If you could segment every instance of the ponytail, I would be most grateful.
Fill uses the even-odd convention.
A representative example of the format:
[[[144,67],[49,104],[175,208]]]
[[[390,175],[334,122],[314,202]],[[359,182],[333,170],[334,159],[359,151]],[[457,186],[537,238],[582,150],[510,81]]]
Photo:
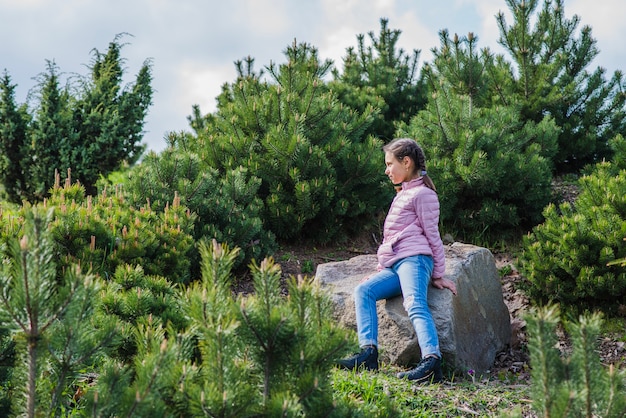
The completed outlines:
[[[423,179],[424,185],[429,188],[436,192],[436,188],[433,181],[432,180],[428,175],[426,170],[425,169],[421,171],[421,175]]]

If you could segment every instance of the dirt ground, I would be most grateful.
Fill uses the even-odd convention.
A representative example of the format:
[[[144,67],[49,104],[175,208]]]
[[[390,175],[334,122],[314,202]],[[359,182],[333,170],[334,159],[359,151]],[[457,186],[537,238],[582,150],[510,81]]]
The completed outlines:
[[[509,347],[497,355],[494,366],[491,371],[491,375],[500,375],[504,373],[515,376],[522,381],[529,379],[530,375],[529,360],[527,349],[527,335],[525,323],[522,316],[529,307],[529,302],[518,286],[522,278],[514,265],[515,261],[511,254],[505,253],[495,253],[494,257],[498,271],[506,267],[507,274],[501,277],[503,296],[504,301],[510,312],[513,338]],[[297,245],[285,246],[274,255],[276,263],[280,264],[284,281],[289,276],[305,275],[313,276],[318,265],[329,262],[345,260],[363,254],[375,254],[377,247],[376,237],[365,234],[360,238],[352,241],[346,245],[334,245],[323,247],[314,247],[303,245]],[[626,368],[626,327],[620,335],[602,337],[599,346],[599,354],[604,365],[612,364],[618,367]],[[563,353],[567,352],[571,345],[565,333],[559,332],[559,346]]]

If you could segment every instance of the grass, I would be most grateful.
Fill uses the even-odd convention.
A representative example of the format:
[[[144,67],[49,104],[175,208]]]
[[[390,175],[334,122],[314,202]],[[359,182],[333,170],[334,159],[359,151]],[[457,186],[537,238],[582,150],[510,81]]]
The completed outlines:
[[[301,270],[302,274],[307,274],[312,275],[315,273],[315,269],[313,260],[304,260],[302,264]]]
[[[350,404],[365,417],[486,417],[516,415],[527,416],[531,415],[530,386],[525,383],[513,383],[484,379],[473,381],[471,376],[445,379],[444,383],[431,385],[415,385],[408,381],[399,379],[395,376],[399,369],[393,366],[383,365],[378,372],[357,372],[335,369],[332,374],[333,386],[336,400]]]

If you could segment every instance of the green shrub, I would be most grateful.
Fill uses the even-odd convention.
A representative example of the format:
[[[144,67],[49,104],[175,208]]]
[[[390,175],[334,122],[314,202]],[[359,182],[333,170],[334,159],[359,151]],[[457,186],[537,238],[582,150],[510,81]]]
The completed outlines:
[[[78,184],[70,184],[68,179],[62,187],[58,178],[56,184],[51,190],[49,198],[33,207],[54,208],[54,215],[49,225],[54,239],[57,261],[62,268],[75,263],[106,279],[113,276],[119,265],[140,265],[146,275],[162,276],[174,283],[187,283],[190,279],[190,254],[194,245],[192,233],[195,218],[175,195],[171,202],[165,202],[163,209],[153,210],[148,203],[138,207],[132,206],[119,189],[112,188],[113,194],[105,190],[96,197],[86,196],[83,187]],[[2,201],[0,205],[0,250],[9,238],[22,234],[25,213],[33,208],[29,205],[19,207]]]
[[[577,322],[567,320],[564,325],[572,341],[572,353],[564,356],[557,347],[556,333],[560,320],[560,311],[555,305],[541,308],[526,316],[529,333],[529,345],[533,409],[541,416],[575,417],[579,416],[592,417],[622,417],[626,406],[626,374],[612,365],[605,367],[601,362],[597,353],[599,332],[602,324],[601,315],[597,313],[582,315]]]
[[[279,65],[271,64],[267,69],[267,78],[252,72],[253,60],[238,64],[239,75],[235,82],[225,85],[218,99],[218,111],[214,114],[201,116],[197,107],[191,123],[197,135],[193,149],[209,167],[217,169],[222,175],[241,166],[245,167],[247,175],[259,178],[261,182],[258,193],[263,202],[262,218],[266,229],[271,230],[280,241],[308,238],[324,243],[362,228],[363,222],[388,206],[393,190],[384,177],[382,142],[364,135],[365,130],[372,123],[375,111],[370,107],[362,113],[341,104],[323,80],[331,65],[330,61],[320,62],[317,56],[317,50],[308,45],[295,43],[284,52],[289,62]]]
[[[217,416],[330,416],[338,411],[333,401],[330,375],[334,360],[344,355],[349,345],[347,331],[332,321],[332,300],[309,278],[290,278],[288,298],[281,294],[281,271],[271,258],[251,267],[255,290],[251,296],[234,296],[231,291],[231,271],[238,252],[214,241],[210,246],[202,242],[198,248],[202,257],[201,279],[177,290],[163,278],[146,276],[140,267],[118,266],[114,276],[107,281],[90,274],[84,274],[76,264],[65,265],[57,255],[54,233],[55,209],[49,208],[45,219],[40,216],[41,207],[22,209],[23,221],[18,235],[5,239],[0,276],[0,319],[18,343],[1,352],[26,361],[12,361],[2,387],[2,401],[17,400],[6,412],[34,416],[70,416],[82,410],[96,416],[196,416],[206,414]],[[73,186],[67,190],[69,196],[75,193]]]
[[[552,120],[547,119],[537,124],[530,122],[522,123],[513,107],[473,108],[469,97],[454,95],[444,90],[436,93],[434,99],[414,118],[409,126],[401,128],[399,135],[414,138],[422,145],[426,154],[428,171],[434,180],[440,194],[441,206],[441,219],[443,228],[465,240],[485,242],[495,238],[499,239],[517,237],[520,230],[534,226],[542,220],[541,211],[549,201],[551,194],[551,163],[547,155],[552,151],[558,129]]]
[[[126,86],[122,84],[126,77],[127,64],[121,53],[125,44],[119,34],[109,45],[106,53],[94,49],[88,75],[73,74],[63,81],[64,75],[53,61],[48,61],[47,70],[37,75],[37,84],[29,91],[33,98],[20,106],[15,101],[15,86],[6,70],[0,80],[0,182],[8,199],[16,203],[26,200],[32,203],[39,202],[46,197],[55,180],[54,173],[59,169],[72,168],[74,178],[78,179],[90,195],[95,194],[95,184],[99,177],[118,169],[122,163],[132,164],[139,160],[146,146],[140,142],[143,138],[145,119],[153,98],[152,79],[152,66],[149,59],[142,64],[133,83]]]
[[[111,278],[120,264],[141,265],[146,275],[158,275],[166,278],[175,283],[184,283],[190,281],[190,261],[188,255],[194,244],[191,234],[195,217],[175,198],[160,211],[154,210],[147,204],[139,208],[133,207],[119,190],[104,191],[94,198],[84,194],[84,189],[78,184],[70,185],[68,181],[62,188],[57,180],[57,185],[52,189],[50,198],[42,204],[55,209],[55,216],[50,226],[55,240],[62,265],[79,264],[105,278]]]
[[[4,348],[1,356],[12,356],[23,361],[9,361],[10,385],[3,382],[3,392],[7,389],[6,397],[13,400],[11,407],[18,416],[58,416],[73,407],[73,383],[84,371],[92,371],[94,366],[103,358],[105,350],[115,337],[116,323],[104,319],[98,308],[99,295],[104,282],[89,273],[85,273],[76,265],[63,267],[59,264],[54,242],[48,228],[53,216],[53,210],[44,211],[40,208],[25,209],[20,236],[9,237],[0,254],[2,265],[0,272],[0,321],[10,332],[16,344]]]
[[[145,274],[141,266],[119,265],[115,273],[107,282],[100,295],[102,311],[112,320],[118,324],[118,340],[111,355],[127,364],[133,359],[141,342],[137,340],[138,336],[137,331],[142,324],[159,323],[177,332],[185,328],[187,324],[187,319],[181,311],[177,287],[161,276],[149,276]]]
[[[373,122],[366,130],[366,134],[370,134],[388,142],[394,137],[396,122],[407,121],[425,105],[427,88],[419,74],[418,62],[420,57],[420,51],[415,49],[408,53],[398,46],[401,31],[397,29],[390,29],[387,18],[381,18],[378,38],[372,30],[366,34],[357,34],[357,45],[348,47],[342,59],[343,66],[342,73],[336,68],[332,70],[333,78],[329,85],[337,94],[340,101],[355,109],[365,112],[369,105],[379,109]]]
[[[557,151],[557,139],[561,130],[549,112],[531,120],[522,114],[523,100],[516,100],[515,95],[509,95],[507,81],[511,74],[510,69],[503,60],[478,47],[478,38],[472,34],[450,37],[447,29],[440,32],[441,47],[433,50],[434,60],[423,67],[422,74],[428,85],[430,97],[426,107],[408,123],[399,124],[397,136],[412,137],[425,148],[428,169],[441,195],[441,219],[443,228],[462,240],[489,244],[496,240],[511,239],[542,221],[542,210],[550,200],[553,159]],[[507,97],[504,104],[495,104],[504,92]]]
[[[533,302],[538,304],[557,303],[566,309],[581,312],[585,310],[600,310],[614,316],[623,302],[623,296],[626,291],[626,270],[614,261],[625,258],[626,252],[626,170],[616,168],[614,164],[606,162],[597,165],[592,172],[579,180],[580,193],[574,204],[564,203],[558,206],[551,204],[544,210],[545,222],[537,227],[523,239],[523,250],[519,257],[520,270],[525,278],[524,288]]]
[[[185,134],[171,134],[169,138],[171,145],[159,154],[152,152],[147,155],[141,163],[117,177],[121,181],[124,193],[130,204],[138,208],[149,202],[151,209],[159,211],[164,210],[167,204],[177,198],[194,214],[193,236],[196,241],[213,239],[240,249],[234,268],[245,266],[253,259],[259,260],[272,253],[277,247],[273,234],[265,229],[261,217],[263,203],[257,194],[261,181],[253,175],[249,176],[245,168],[239,167],[220,175],[215,169],[205,166],[197,154],[188,150],[184,143]],[[193,273],[198,271],[199,259],[195,252],[191,259]]]
[[[200,244],[202,278],[181,289],[179,296],[180,310],[188,322],[184,330],[177,331],[158,320],[140,322],[136,329],[137,353],[133,361],[122,365],[107,360],[100,369],[101,375],[92,387],[86,388],[85,409],[99,416],[224,416],[331,416],[337,408],[333,403],[330,375],[334,359],[341,357],[348,348],[347,331],[338,326],[331,316],[331,301],[311,279],[290,280],[288,298],[281,295],[280,270],[271,258],[251,267],[255,288],[254,295],[235,297],[230,290],[231,272],[238,252],[214,241],[210,245],[204,242]]]

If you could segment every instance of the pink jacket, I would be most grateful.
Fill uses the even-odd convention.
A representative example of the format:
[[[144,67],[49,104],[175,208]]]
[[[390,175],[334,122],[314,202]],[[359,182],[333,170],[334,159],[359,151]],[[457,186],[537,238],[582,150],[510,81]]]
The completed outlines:
[[[422,177],[403,183],[401,191],[397,193],[391,205],[384,223],[383,234],[383,242],[378,250],[379,269],[390,267],[402,258],[414,255],[432,255],[434,262],[432,278],[443,278],[445,271],[445,253],[439,230],[439,217],[440,209],[438,196],[434,190],[424,186]]]

